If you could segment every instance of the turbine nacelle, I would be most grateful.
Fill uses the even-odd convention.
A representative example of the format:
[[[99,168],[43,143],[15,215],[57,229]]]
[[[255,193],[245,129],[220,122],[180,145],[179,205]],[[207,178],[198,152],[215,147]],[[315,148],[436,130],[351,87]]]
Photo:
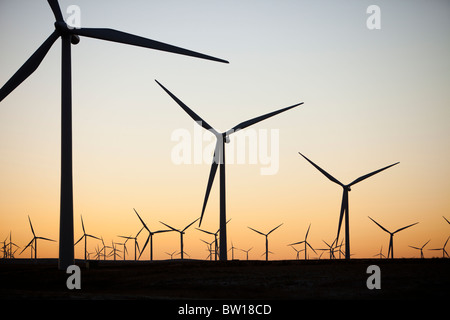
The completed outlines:
[[[80,38],[77,34],[73,34],[70,27],[63,21],[56,21],[54,25],[56,30],[61,34],[70,34],[71,43],[74,45],[78,44],[80,42]]]

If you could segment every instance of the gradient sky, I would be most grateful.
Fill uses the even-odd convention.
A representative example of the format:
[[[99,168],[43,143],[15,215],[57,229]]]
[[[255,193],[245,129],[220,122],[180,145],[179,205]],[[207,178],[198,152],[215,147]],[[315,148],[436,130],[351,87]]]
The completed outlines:
[[[307,227],[312,224],[308,240],[314,248],[325,248],[336,235],[342,191],[300,156],[301,152],[342,182],[347,184],[362,175],[396,162],[401,163],[353,187],[349,197],[351,251],[355,258],[370,258],[381,250],[387,254],[389,236],[370,220],[370,216],[391,231],[416,222],[420,223],[397,234],[394,239],[395,257],[420,257],[419,252],[407,246],[421,246],[430,239],[426,248],[441,248],[449,234],[450,226],[442,217],[450,218],[450,74],[449,1],[298,1],[137,1],[107,1],[59,0],[62,10],[73,4],[81,8],[81,26],[113,28],[229,60],[229,65],[136,47],[86,38],[72,48],[74,219],[75,242],[81,235],[81,214],[88,233],[101,237],[108,243],[122,241],[117,235],[135,235],[141,226],[133,207],[153,230],[166,229],[159,221],[181,229],[200,215],[211,160],[188,164],[175,164],[172,152],[177,143],[171,136],[177,132],[202,132],[205,146],[210,144],[212,135],[199,127],[153,80],[159,81],[215,128],[224,131],[244,120],[303,101],[304,105],[253,126],[251,133],[279,133],[278,171],[272,175],[261,175],[262,163],[228,164],[227,172],[228,245],[250,250],[250,259],[263,259],[264,238],[247,227],[266,232],[283,223],[269,238],[270,259],[294,259],[296,254],[287,244],[303,240]],[[37,235],[59,240],[60,112],[61,44],[59,39],[34,74],[0,103],[0,237],[2,241],[12,232],[13,241],[23,248],[32,238],[27,216],[31,217]],[[54,30],[54,17],[46,0],[2,0],[0,4],[0,86],[4,84]],[[185,235],[185,250],[192,258],[203,259],[207,257],[206,245],[199,239],[214,240],[192,226]],[[179,234],[171,232],[154,237],[154,259],[167,259],[165,252],[179,251]],[[201,228],[212,231],[218,230],[219,207],[217,175]],[[369,30],[366,25],[368,5],[377,4],[381,10],[381,30]],[[38,257],[58,257],[58,244],[41,242],[38,249]],[[77,259],[83,257],[84,244],[78,244],[75,251]],[[425,250],[425,257],[442,256],[441,252]],[[89,251],[93,251],[98,241],[88,240]],[[244,252],[235,252],[235,258],[245,259]],[[140,234],[139,241],[142,246],[146,237]],[[29,257],[28,250],[21,255],[15,257]]]

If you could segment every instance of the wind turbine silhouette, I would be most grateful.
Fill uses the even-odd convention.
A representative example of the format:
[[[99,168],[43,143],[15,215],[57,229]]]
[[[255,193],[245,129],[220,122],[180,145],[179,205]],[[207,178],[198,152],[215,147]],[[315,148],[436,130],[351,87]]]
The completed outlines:
[[[234,251],[235,249],[239,250],[236,246],[235,248],[232,241],[231,243],[231,248],[230,247],[229,252],[231,249],[232,252],[232,260],[234,260]]]
[[[180,234],[180,248],[181,258],[182,260],[184,256],[183,255],[184,251],[183,250],[183,235],[184,235],[186,230],[194,223],[200,219],[201,218],[198,218],[192,222],[183,229],[181,230],[176,229],[160,221],[160,223],[161,223],[174,231],[179,232]]]
[[[345,258],[350,260],[350,246],[349,223],[349,215],[348,196],[348,192],[351,191],[351,186],[368,178],[399,163],[399,162],[390,165],[362,176],[356,179],[352,182],[346,185],[345,185],[339,181],[299,152],[299,154],[303,157],[330,180],[335,183],[339,185],[343,188],[343,193],[340,214],[338,226],[338,230],[337,234],[336,241],[338,241],[340,233],[340,229],[342,224],[342,220],[345,215]]]
[[[378,225],[381,229],[390,234],[389,247],[387,257],[391,256],[391,260],[392,259],[394,258],[393,249],[393,240],[394,234],[405,229],[417,224],[419,223],[417,222],[404,227],[400,228],[393,232],[391,232],[386,229],[377,222],[370,217],[369,217],[374,223]]]
[[[202,127],[214,134],[217,139],[212,163],[211,167],[205,196],[202,209],[199,225],[200,227],[207,202],[216,173],[218,165],[220,165],[220,216],[219,220],[220,228],[220,260],[227,260],[227,243],[226,220],[226,207],[225,172],[225,166],[226,162],[225,157],[225,144],[230,142],[229,136],[233,133],[288,110],[300,105],[304,103],[303,102],[269,113],[263,115],[243,122],[226,131],[221,133],[216,130],[188,107],[160,83],[156,80],[155,80],[168,95],[195,121]]]
[[[251,247],[251,248],[247,250],[241,249],[240,250],[244,252],[246,252],[246,258],[248,261],[248,255],[249,251],[254,247]]]
[[[28,215],[28,218],[31,229],[33,236],[32,240],[27,244],[21,252],[20,254],[27,248],[30,246],[33,246],[34,248],[34,255],[35,253],[34,259],[37,259],[37,241],[38,239],[55,242],[57,241],[48,238],[36,236],[34,231],[30,217]]]
[[[382,253],[382,247],[381,245],[380,252],[377,254],[373,256],[377,256],[380,258],[378,259],[382,259],[382,257],[386,258]]]
[[[306,250],[304,249],[297,250],[294,246],[290,245],[293,250],[296,251],[296,260],[299,260],[299,256],[300,252]],[[306,254],[305,255],[306,257]],[[306,261],[306,258],[305,259]]]
[[[61,37],[62,43],[62,70],[61,93],[61,183],[60,214],[59,269],[65,269],[74,263],[73,230],[73,204],[72,159],[72,120],[71,67],[71,44],[78,44],[81,36],[163,51],[199,58],[226,63],[227,61],[171,45],[112,29],[98,28],[73,28],[68,26],[64,20],[59,4],[57,0],[47,0],[56,19],[55,29],[37,50],[33,54],[4,85],[0,90],[0,102],[7,96],[36,70],[56,40]]]
[[[195,228],[198,230],[208,234],[214,235],[215,239],[215,255],[215,259],[217,262],[217,258],[219,250],[219,245],[217,240],[217,236],[220,231],[220,227],[215,233],[213,233],[209,231],[203,230],[205,229]],[[226,222],[227,224],[231,219],[231,218]]]
[[[410,246],[410,247],[415,249],[420,250],[421,258],[424,258],[423,249],[428,243],[431,239],[427,241],[423,246],[419,248],[419,247]]]
[[[120,236],[118,237],[124,238],[128,240],[129,239],[133,239],[134,241],[134,260],[137,260],[137,251],[141,251],[139,249],[138,241],[137,243],[137,238],[140,233],[144,228],[143,226],[138,233],[137,233],[135,237],[127,236]]]
[[[302,241],[290,244],[288,245],[292,246],[298,244],[304,243],[305,249],[304,247],[305,255],[305,260],[307,260],[307,246],[308,246],[317,254],[315,250],[313,248],[307,241],[307,239],[311,224],[310,224],[307,230],[305,237],[306,238]]]
[[[84,238],[85,239],[84,243],[85,249],[85,262],[87,259],[87,237],[90,237],[96,239],[101,240],[101,239],[95,236],[88,234],[86,234],[83,221],[82,215],[81,214],[81,219],[83,234],[79,240],[74,244],[74,246]]]
[[[444,259],[446,254],[448,258],[449,256],[449,255],[445,249],[446,246],[448,241],[450,238],[450,236],[449,236],[446,241],[443,247],[442,248],[438,248],[430,249],[428,250],[434,250],[434,251],[438,250],[442,250],[443,254],[443,257]]]
[[[147,230],[149,234],[145,243],[141,251],[138,259],[140,259],[140,258],[146,247],[149,241],[150,241],[150,259],[152,262],[153,258],[153,235],[159,233],[173,231],[171,230],[161,230],[152,232],[147,226],[142,219],[136,210],[133,208],[139,219],[143,225],[143,227]]]
[[[269,254],[268,245],[268,235],[271,233],[283,224],[283,223],[274,228],[266,234],[263,233],[250,227],[247,227],[250,229],[264,236],[265,236],[265,240],[266,250],[265,252],[266,256],[266,261],[268,261],[268,252]]]

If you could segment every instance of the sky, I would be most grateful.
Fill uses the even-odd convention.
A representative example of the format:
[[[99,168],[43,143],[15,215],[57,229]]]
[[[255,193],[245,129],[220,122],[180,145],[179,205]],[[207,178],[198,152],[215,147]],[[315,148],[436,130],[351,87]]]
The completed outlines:
[[[79,8],[81,27],[113,28],[228,60],[226,64],[82,37],[80,43],[72,48],[74,223],[74,241],[82,236],[81,215],[87,232],[103,239],[107,243],[124,241],[118,235],[133,236],[142,228],[132,208],[136,209],[152,231],[167,229],[161,222],[182,229],[200,216],[212,157],[213,135],[200,127],[156,84],[156,79],[218,131],[224,131],[245,120],[304,101],[302,105],[234,134],[227,147],[226,188],[227,195],[228,245],[250,251],[249,259],[264,259],[265,238],[248,228],[253,228],[265,233],[282,223],[269,237],[270,260],[295,259],[296,253],[288,244],[303,240],[309,225],[308,241],[315,249],[324,248],[336,237],[342,191],[299,155],[299,151],[345,184],[361,176],[396,162],[401,163],[355,185],[349,195],[350,241],[352,258],[369,258],[388,249],[389,235],[372,222],[369,216],[391,231],[419,222],[394,236],[395,257],[420,257],[420,251],[408,247],[428,243],[425,249],[441,248],[450,233],[450,226],[442,216],[450,220],[450,126],[450,37],[450,2],[326,0],[246,1],[106,1],[59,0],[65,19],[72,15],[65,10],[73,4]],[[38,236],[59,240],[60,114],[61,43],[57,40],[37,70],[0,103],[0,241],[12,234],[12,241],[21,247],[15,257],[30,257],[30,250],[17,255],[32,238],[28,215]],[[4,84],[54,30],[54,17],[46,0],[1,0],[0,5],[0,87]],[[208,252],[205,242],[214,238],[196,229],[197,223],[185,231],[184,250],[191,258],[206,259]],[[219,227],[219,178],[217,174],[201,227],[214,233]],[[167,232],[154,237],[154,259],[167,259],[172,252],[179,251],[179,233]],[[58,242],[38,242],[38,258],[57,258]],[[75,246],[75,258],[83,258],[84,243]],[[93,252],[100,241],[88,239],[88,251]],[[425,257],[440,257],[442,252],[424,250]],[[378,5],[379,17],[367,10],[370,5]],[[370,22],[377,17],[380,29],[369,29]],[[245,252],[235,250],[235,259],[246,259]],[[127,243],[128,259],[133,259],[132,242]],[[146,239],[146,232],[137,237],[141,247]],[[141,259],[148,259],[148,248]]]

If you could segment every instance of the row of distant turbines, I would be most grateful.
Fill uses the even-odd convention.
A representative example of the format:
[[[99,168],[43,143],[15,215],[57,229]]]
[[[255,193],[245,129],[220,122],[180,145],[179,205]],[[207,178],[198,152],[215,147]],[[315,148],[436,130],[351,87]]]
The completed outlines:
[[[59,268],[64,270],[74,263],[74,233],[73,198],[72,141],[72,100],[71,67],[71,45],[79,44],[81,36],[174,53],[228,64],[228,61],[207,55],[149,39],[111,29],[97,28],[73,28],[68,26],[64,20],[57,0],[47,0],[55,17],[54,30],[38,49],[33,54],[0,89],[0,103],[36,70],[57,39],[61,38],[61,57],[62,63],[61,78],[61,170],[59,252]],[[190,224],[198,221],[200,227],[213,183],[218,167],[220,168],[220,186],[219,243],[215,249],[219,251],[219,260],[227,260],[227,247],[225,177],[225,143],[230,142],[229,136],[233,133],[303,104],[303,102],[242,122],[228,130],[224,132],[219,132],[211,126],[160,83],[156,81],[161,88],[195,121],[205,129],[213,133],[217,140],[200,217]],[[345,258],[350,259],[349,215],[348,194],[350,187],[363,180],[396,164],[390,165],[361,177],[346,185],[336,179],[302,155],[306,159],[329,179],[343,188],[343,194],[336,240],[338,239],[343,221],[345,226]],[[35,237],[33,230],[34,239],[26,246],[34,248],[35,256],[37,251],[37,239],[48,240],[50,239]],[[183,245],[183,235],[187,227],[179,230],[165,224],[169,229],[180,233],[181,248]],[[144,228],[150,233],[144,248],[150,240],[150,248],[152,248],[152,233],[144,223]],[[85,245],[89,235],[83,234]],[[115,258],[117,254],[116,249],[113,245],[113,254]],[[266,259],[270,252],[266,249]],[[184,256],[182,248],[179,255]],[[265,236],[269,235],[253,230]],[[388,248],[393,252],[393,245]]]
[[[183,236],[188,228],[194,224],[198,219],[194,220],[182,229],[177,229],[165,223],[160,221],[160,223],[168,228],[163,230],[151,231],[141,217],[137,211],[133,209],[140,221],[142,226],[135,236],[128,236],[118,235],[119,238],[125,239],[124,242],[112,242],[111,246],[106,245],[102,237],[98,237],[91,234],[86,233],[82,216],[81,215],[82,236],[74,243],[74,247],[84,239],[84,260],[105,260],[112,257],[113,260],[121,259],[125,260],[128,252],[126,245],[128,240],[134,240],[134,259],[138,261],[149,243],[149,259],[153,261],[153,237],[155,234],[174,231],[180,233],[180,250],[171,253],[165,252],[172,260],[174,255],[180,255],[180,259],[184,259],[184,255],[189,255],[184,251]],[[329,252],[329,259],[335,259],[346,254],[342,250],[343,240],[338,244],[337,238],[330,244],[323,240],[327,248],[315,248],[307,241],[311,225],[310,223],[306,232],[304,240],[288,244],[296,253],[296,259],[300,260],[300,253],[304,251],[304,259],[307,260],[309,256],[307,252],[308,248],[318,255],[317,251],[323,252],[318,256],[319,260],[325,252]],[[217,236],[221,229],[213,232],[198,228],[196,229],[207,234],[214,236],[214,240],[209,242],[199,239],[207,245],[208,255],[205,260],[217,260],[219,251],[219,244],[217,240]],[[373,222],[390,235],[387,257],[384,255],[381,248],[379,253],[373,255],[381,258],[394,258],[394,251],[393,238],[395,234],[417,224],[416,223],[400,228],[393,232],[389,231],[376,221],[369,217]],[[31,259],[37,259],[37,248],[38,240],[42,240],[55,242],[55,240],[36,235],[30,217],[28,216],[30,226],[33,236],[30,242],[18,253],[21,254],[30,247]],[[15,253],[20,247],[12,241],[12,237],[10,232],[8,243],[8,236],[2,243],[1,251],[3,254],[3,258],[14,258]],[[264,233],[251,227],[249,229],[265,237],[265,252],[261,255],[265,255],[265,260],[269,261],[269,253],[274,253],[269,250],[269,235],[284,224],[280,224],[266,233]],[[101,248],[98,244],[94,252],[88,252],[88,238],[95,239],[101,241]],[[137,237],[145,229],[148,233],[144,246],[140,249]],[[444,247],[427,249],[433,251],[442,251],[442,258],[450,257],[445,248],[450,237],[448,237],[443,246]],[[246,250],[235,247],[232,242],[230,250],[232,254],[232,260],[235,260],[234,255],[234,250],[239,250],[246,253],[247,261],[249,257],[249,252],[253,247]],[[420,251],[420,257],[424,259],[423,248],[431,241],[429,240],[420,247],[412,246],[408,246]],[[295,245],[304,245],[302,249],[297,249]],[[123,246],[122,250],[118,249],[119,245]],[[444,216],[446,223],[450,223]]]

